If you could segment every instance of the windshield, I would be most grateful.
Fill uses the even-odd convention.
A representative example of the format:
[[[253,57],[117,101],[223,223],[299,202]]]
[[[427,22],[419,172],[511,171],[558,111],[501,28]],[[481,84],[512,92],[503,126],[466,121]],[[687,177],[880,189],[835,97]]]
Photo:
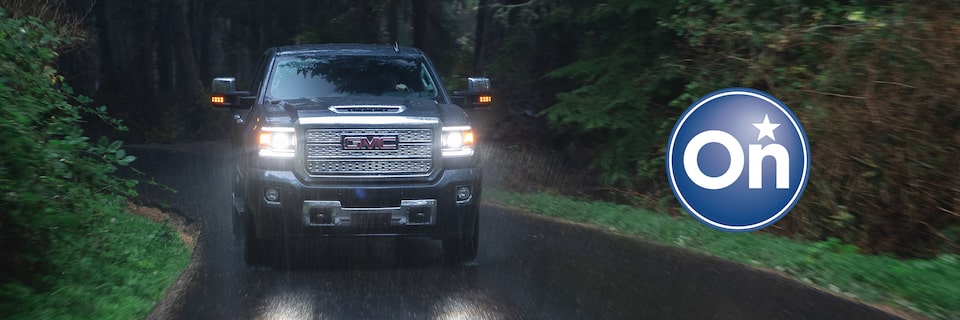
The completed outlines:
[[[423,61],[412,58],[380,57],[374,56],[340,56],[336,57],[308,55],[280,57],[270,80],[266,96],[270,100],[306,99],[351,96],[380,96],[413,97],[437,99],[438,91],[436,84]]]

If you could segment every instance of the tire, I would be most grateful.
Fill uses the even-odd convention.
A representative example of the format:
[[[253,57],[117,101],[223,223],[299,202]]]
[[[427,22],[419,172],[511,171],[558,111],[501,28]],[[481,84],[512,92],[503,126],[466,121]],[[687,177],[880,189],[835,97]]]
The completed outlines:
[[[246,231],[244,228],[248,224],[244,222],[246,214],[240,209],[245,207],[245,201],[242,196],[244,196],[238,173],[234,169],[232,185],[231,203],[230,203],[232,211],[232,233],[236,241],[246,237]]]
[[[473,236],[460,237],[444,239],[442,243],[442,248],[444,259],[448,264],[455,265],[471,261],[475,259],[478,253],[479,235],[479,221],[477,220],[474,224]]]
[[[280,268],[284,269],[296,267],[301,259],[304,249],[304,239],[295,237],[257,238],[254,228],[249,218],[244,220],[247,222],[245,241],[245,261],[250,266]]]
[[[274,239],[269,250],[272,254],[270,257],[273,267],[285,269],[294,269],[303,265],[305,249],[305,244],[306,240],[302,238],[294,236],[285,236]]]
[[[238,211],[235,206],[231,205],[233,207],[231,211],[232,212],[231,219],[231,234],[233,235],[233,239],[237,242],[241,239],[245,237],[245,232],[244,228],[243,217]]]
[[[245,206],[245,200],[241,200],[244,195],[244,185],[239,176],[236,170],[234,170],[232,183],[233,197],[233,204],[232,202],[234,222],[233,221],[234,233],[237,238],[243,238],[244,246],[244,259],[247,264],[251,266],[266,266],[269,261],[268,246],[268,242],[257,238],[252,219],[248,210],[242,214],[237,210],[237,206]]]
[[[265,266],[269,262],[267,241],[257,238],[255,232],[251,219],[247,218],[244,222],[245,237],[244,256],[246,263],[251,266]]]

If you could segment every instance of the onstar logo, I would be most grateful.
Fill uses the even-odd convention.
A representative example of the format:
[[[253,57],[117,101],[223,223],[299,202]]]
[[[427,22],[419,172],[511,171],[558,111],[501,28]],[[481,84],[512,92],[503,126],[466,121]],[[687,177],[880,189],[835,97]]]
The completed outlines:
[[[707,225],[724,231],[743,232],[758,230],[776,222],[792,209],[801,196],[809,179],[810,159],[809,144],[802,126],[789,108],[771,95],[754,89],[732,88],[713,92],[690,106],[680,117],[672,130],[667,148],[667,172],[671,187],[679,202],[694,218]]]

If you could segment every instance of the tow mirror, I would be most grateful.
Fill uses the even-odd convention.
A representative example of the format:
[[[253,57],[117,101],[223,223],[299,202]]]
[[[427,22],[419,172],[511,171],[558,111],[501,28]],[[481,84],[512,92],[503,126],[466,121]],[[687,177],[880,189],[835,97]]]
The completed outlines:
[[[489,108],[492,102],[490,79],[485,77],[471,77],[467,79],[467,90],[463,91],[454,91],[453,96],[463,99],[462,107],[473,108]]]
[[[213,79],[211,86],[212,92],[210,101],[212,106],[217,109],[228,108],[232,109],[249,107],[241,103],[241,99],[245,98],[251,94],[246,91],[236,91],[236,78],[232,77],[218,77]]]

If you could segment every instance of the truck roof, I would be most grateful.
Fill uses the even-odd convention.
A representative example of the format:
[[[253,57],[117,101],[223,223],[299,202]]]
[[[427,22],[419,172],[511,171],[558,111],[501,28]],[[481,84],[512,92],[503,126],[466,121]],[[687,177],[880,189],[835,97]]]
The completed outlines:
[[[275,47],[267,50],[269,51],[274,50],[276,55],[280,55],[306,53],[316,53],[333,54],[346,53],[352,55],[367,55],[388,56],[395,55],[399,56],[422,55],[422,51],[416,48],[401,46],[397,46],[370,44],[307,44],[305,45],[295,45]]]

